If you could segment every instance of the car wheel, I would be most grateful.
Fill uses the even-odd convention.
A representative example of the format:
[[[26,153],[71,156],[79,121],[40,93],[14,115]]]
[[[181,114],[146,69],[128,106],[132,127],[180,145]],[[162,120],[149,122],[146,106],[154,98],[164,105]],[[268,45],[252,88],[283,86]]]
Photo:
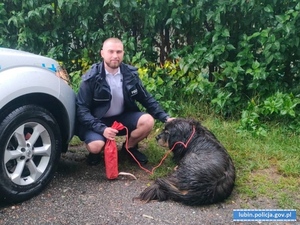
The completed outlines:
[[[24,201],[40,193],[52,179],[57,165],[60,158],[61,148],[61,137],[60,130],[55,119],[49,111],[41,107],[33,105],[26,105],[18,108],[8,114],[0,125],[0,198],[10,202],[19,202]]]

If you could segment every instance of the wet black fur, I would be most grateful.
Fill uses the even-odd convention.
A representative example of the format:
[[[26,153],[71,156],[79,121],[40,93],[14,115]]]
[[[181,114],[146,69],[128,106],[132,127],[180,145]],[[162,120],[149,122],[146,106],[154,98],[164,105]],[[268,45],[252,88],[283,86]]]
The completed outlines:
[[[233,189],[235,180],[235,169],[232,161],[226,150],[212,133],[198,122],[193,120],[183,119],[175,119],[165,125],[165,128],[161,134],[157,136],[157,140],[162,143],[166,141],[170,150],[177,141],[186,143],[192,134],[194,126],[195,132],[186,149],[182,144],[177,144],[173,151],[174,159],[178,164],[177,169],[171,175],[166,178],[160,178],[156,180],[154,184],[145,189],[137,198],[143,201],[148,202],[152,200],[164,201],[170,199],[188,205],[203,205],[217,203],[229,197]]]

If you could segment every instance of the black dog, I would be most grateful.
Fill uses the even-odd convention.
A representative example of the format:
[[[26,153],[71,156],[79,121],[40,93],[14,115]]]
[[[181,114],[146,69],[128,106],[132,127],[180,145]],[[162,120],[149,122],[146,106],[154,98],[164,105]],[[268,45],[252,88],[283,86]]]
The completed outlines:
[[[170,199],[188,205],[201,205],[217,203],[229,197],[233,189],[235,180],[235,169],[232,161],[226,150],[212,133],[204,127],[198,121],[183,119],[174,119],[166,124],[163,132],[156,137],[159,144],[173,150],[174,161],[178,164],[177,168],[169,177],[157,179],[154,184],[145,189],[137,198],[143,201],[148,202],[152,200],[164,201]]]

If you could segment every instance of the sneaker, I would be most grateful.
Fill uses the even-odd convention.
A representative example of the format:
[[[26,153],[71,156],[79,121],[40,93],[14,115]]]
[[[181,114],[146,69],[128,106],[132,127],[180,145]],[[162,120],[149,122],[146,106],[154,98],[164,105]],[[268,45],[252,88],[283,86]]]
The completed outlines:
[[[101,163],[102,158],[99,152],[98,154],[89,153],[89,155],[87,157],[87,164],[93,166],[97,165]]]
[[[143,164],[147,164],[148,160],[146,156],[147,155],[145,155],[139,151],[137,146],[133,147],[128,149],[140,164],[145,165]],[[123,143],[121,151],[124,155],[124,152],[126,152],[128,157],[132,159],[134,161],[135,161],[133,157],[127,152],[126,148],[125,143]]]

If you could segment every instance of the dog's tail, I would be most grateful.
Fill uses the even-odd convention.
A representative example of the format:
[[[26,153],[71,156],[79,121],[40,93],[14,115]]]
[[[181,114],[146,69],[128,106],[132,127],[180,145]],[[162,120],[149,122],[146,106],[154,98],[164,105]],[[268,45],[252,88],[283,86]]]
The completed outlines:
[[[157,178],[159,179],[156,179],[155,183],[150,186],[143,191],[136,199],[138,199],[142,201],[148,202],[152,200],[163,201],[170,199],[181,202],[184,204],[189,205],[193,205],[193,202],[191,202],[191,197],[188,192],[184,190],[180,190],[176,187],[175,183],[173,183],[171,179],[167,178],[166,179],[162,178]]]
[[[168,197],[166,193],[161,187],[159,184],[159,180],[161,180],[162,179],[157,179],[155,182],[155,183],[148,187],[137,197],[134,199],[138,199],[142,201],[148,202],[152,200],[164,201],[168,199]]]

